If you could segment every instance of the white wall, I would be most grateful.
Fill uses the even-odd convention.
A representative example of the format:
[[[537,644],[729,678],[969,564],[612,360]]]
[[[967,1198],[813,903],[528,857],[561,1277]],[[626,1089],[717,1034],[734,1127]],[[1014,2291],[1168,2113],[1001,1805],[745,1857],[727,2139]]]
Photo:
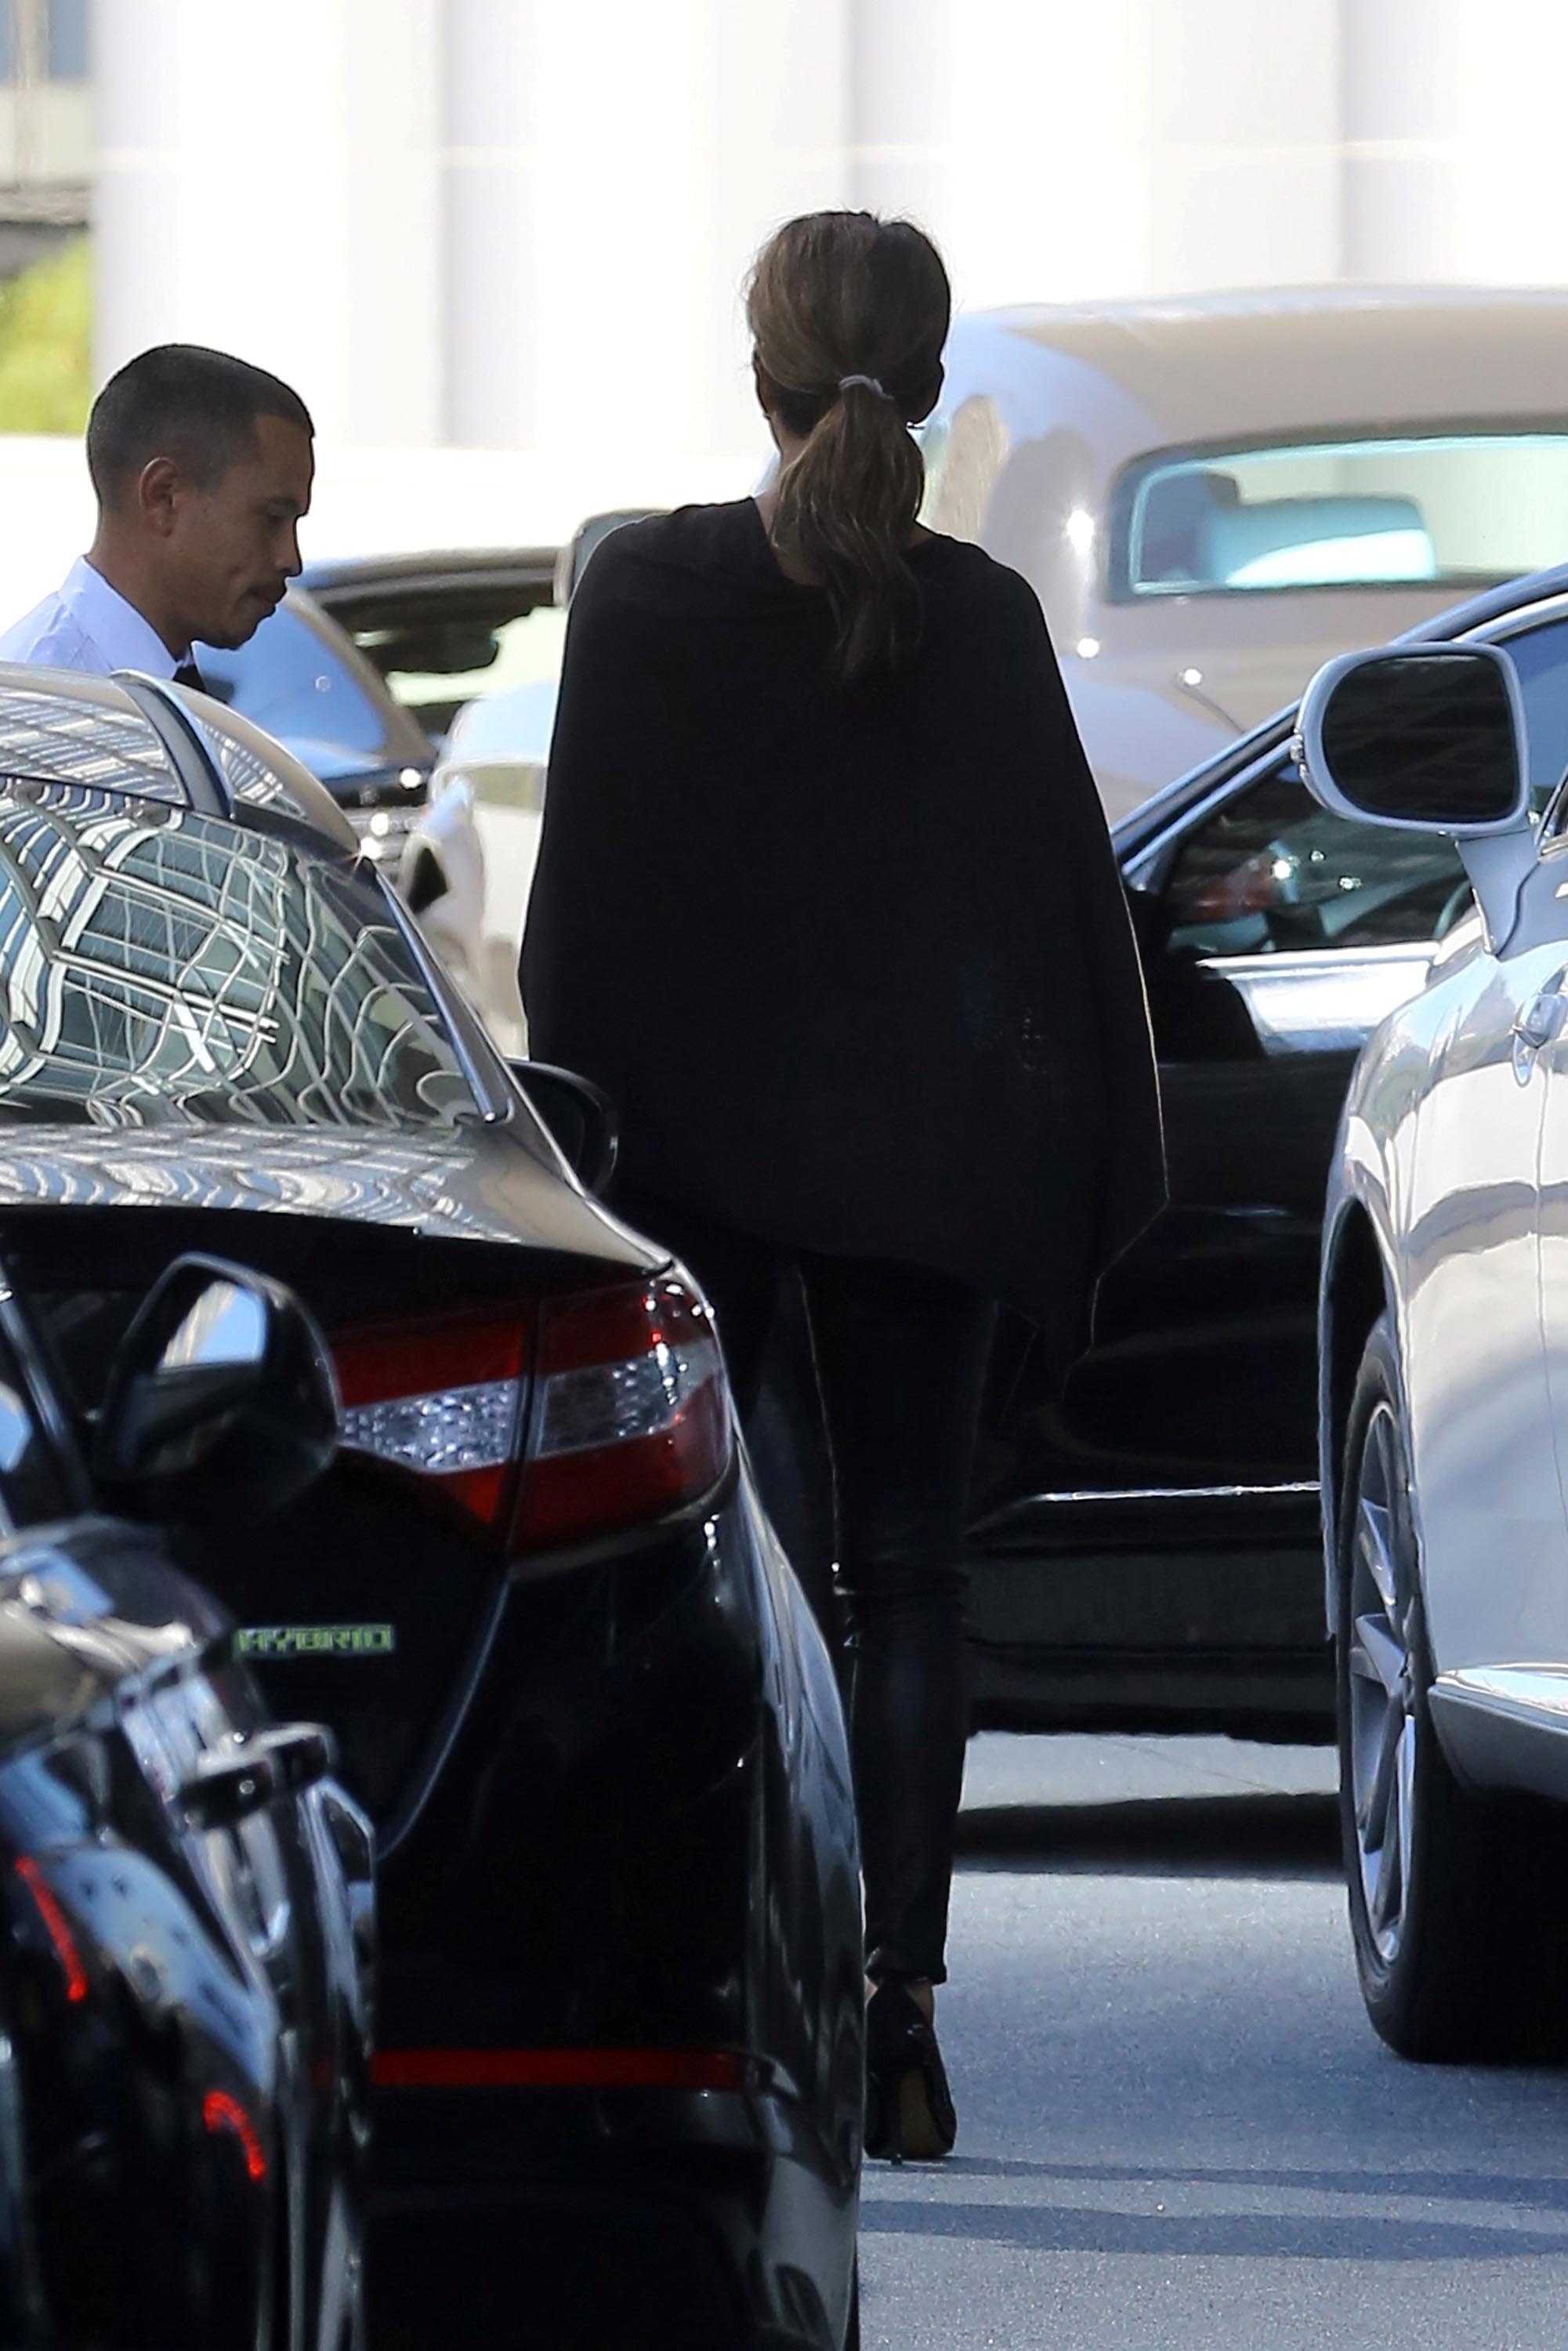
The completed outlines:
[[[1562,93],[1568,85],[1568,0],[794,0],[787,10],[734,0],[98,0],[99,162],[96,203],[100,367],[169,335],[218,341],[275,367],[298,384],[340,456],[324,471],[323,523],[414,543],[433,503],[458,533],[547,538],[585,507],[743,488],[765,452],[750,396],[737,296],[748,257],[776,221],[810,206],[857,202],[922,217],[945,244],[960,300],[973,304],[1350,277],[1568,278],[1568,212],[1559,190]],[[350,453],[382,451],[363,465],[385,491],[347,493]]]
[[[298,385],[324,433],[367,442],[428,441],[440,437],[436,144],[431,98],[437,81],[439,0],[99,0],[94,21],[99,154],[94,195],[97,361],[103,375],[148,342],[173,339],[215,343],[272,368]]]

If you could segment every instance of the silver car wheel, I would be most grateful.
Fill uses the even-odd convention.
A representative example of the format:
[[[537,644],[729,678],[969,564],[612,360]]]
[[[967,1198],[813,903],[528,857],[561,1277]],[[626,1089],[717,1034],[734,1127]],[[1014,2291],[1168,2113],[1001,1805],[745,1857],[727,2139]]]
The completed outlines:
[[[1355,1835],[1368,1926],[1380,1959],[1389,1966],[1397,1953],[1409,1894],[1416,1768],[1416,1686],[1411,1638],[1414,1616],[1414,1562],[1402,1436],[1391,1405],[1380,1400],[1368,1420],[1359,1465],[1353,1537],[1349,1658],[1349,1758]]]

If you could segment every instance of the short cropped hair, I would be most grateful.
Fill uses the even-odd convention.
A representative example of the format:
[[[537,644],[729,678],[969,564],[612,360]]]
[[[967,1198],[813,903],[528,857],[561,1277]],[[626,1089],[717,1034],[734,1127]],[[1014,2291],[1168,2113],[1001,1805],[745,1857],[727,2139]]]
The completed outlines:
[[[200,486],[216,479],[238,458],[255,449],[256,423],[263,415],[280,418],[313,435],[313,421],[299,396],[279,378],[235,357],[197,345],[168,344],[148,349],[124,365],[102,388],[91,408],[86,435],[87,462],[94,488],[101,506],[114,505],[129,479],[157,455],[175,456]]]

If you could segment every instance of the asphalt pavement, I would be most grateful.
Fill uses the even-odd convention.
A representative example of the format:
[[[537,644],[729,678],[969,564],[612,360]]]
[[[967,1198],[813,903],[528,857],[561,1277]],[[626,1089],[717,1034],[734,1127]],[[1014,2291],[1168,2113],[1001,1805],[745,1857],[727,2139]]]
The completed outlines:
[[[1202,1741],[986,1739],[972,1741],[947,1987],[937,2013],[960,2112],[959,2149],[944,2167],[868,2165],[862,2203],[863,2335],[873,2351],[1544,2351],[1568,2341],[1568,2072],[1412,2068],[1391,2056],[1367,2028],[1354,1980],[1337,1862],[1332,1759],[1320,1752]]]

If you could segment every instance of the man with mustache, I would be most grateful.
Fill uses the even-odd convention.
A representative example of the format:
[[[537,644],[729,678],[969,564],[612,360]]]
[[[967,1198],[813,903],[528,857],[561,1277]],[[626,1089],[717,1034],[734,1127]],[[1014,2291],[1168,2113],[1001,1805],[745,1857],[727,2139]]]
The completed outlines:
[[[298,395],[277,377],[232,356],[194,345],[169,344],[145,350],[113,375],[93,402],[85,447],[99,513],[93,543],[59,588],[0,636],[0,660],[104,674],[125,668],[200,687],[194,646],[235,648],[248,640],[301,569],[297,526],[309,507],[314,468],[312,421]]]

